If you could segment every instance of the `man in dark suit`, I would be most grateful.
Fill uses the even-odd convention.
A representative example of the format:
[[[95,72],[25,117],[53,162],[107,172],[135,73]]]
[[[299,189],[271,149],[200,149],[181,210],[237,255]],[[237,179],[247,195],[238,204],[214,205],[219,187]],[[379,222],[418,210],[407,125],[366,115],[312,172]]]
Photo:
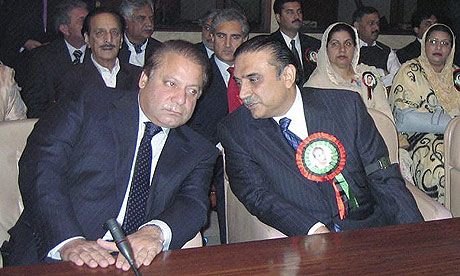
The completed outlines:
[[[236,50],[243,42],[247,40],[249,33],[249,25],[245,16],[237,10],[233,9],[225,9],[218,12],[215,16],[211,26],[214,52],[214,57],[210,59],[211,63],[212,78],[210,84],[202,98],[198,101],[196,109],[188,124],[193,129],[202,135],[215,145],[220,147],[219,140],[217,136],[217,125],[221,120],[240,105],[238,97],[238,89],[232,74],[234,59],[233,55]],[[221,244],[226,243],[225,208],[225,198],[223,186],[223,163],[220,157],[216,163],[213,183],[213,187],[216,191],[217,210],[219,222]]]
[[[199,49],[200,49],[206,53],[209,58],[214,54],[213,45],[211,25],[212,25],[213,18],[216,16],[219,11],[218,9],[212,9],[205,13],[203,17],[199,20],[199,23],[202,28],[201,36],[202,40],[202,42],[196,44]]]
[[[81,32],[83,23],[88,11],[87,4],[79,0],[64,0],[57,6],[55,26],[63,36],[44,46],[39,47],[31,51],[32,57],[30,61],[28,77],[24,82],[22,89],[21,94],[28,108],[28,118],[39,118],[56,100],[56,90],[66,73],[75,69],[75,65],[89,59],[90,55]]]
[[[235,77],[241,88],[240,96],[245,105],[227,117],[219,127],[219,136],[225,150],[226,168],[232,190],[249,211],[263,222],[290,236],[370,227],[401,223],[424,221],[412,195],[407,189],[399,171],[398,164],[389,164],[387,149],[359,95],[346,91],[305,88],[301,91],[295,84],[296,75],[295,62],[291,52],[278,42],[262,39],[249,40],[236,51]]]
[[[57,100],[69,94],[78,92],[84,83],[90,83],[108,87],[129,90],[135,89],[141,72],[141,68],[130,64],[121,62],[117,56],[122,43],[123,27],[121,17],[116,13],[103,9],[96,9],[88,14],[84,22],[82,30],[86,42],[88,46],[92,51],[89,61],[79,65],[73,70],[65,75],[57,89]]]
[[[122,226],[132,247],[137,266],[148,265],[161,250],[180,248],[206,224],[207,219],[209,183],[217,152],[214,146],[183,124],[189,119],[208,77],[209,64],[207,58],[193,44],[183,41],[169,41],[159,48],[146,65],[139,81],[139,93],[88,85],[79,93],[73,94],[55,105],[37,124],[30,137],[20,161],[20,188],[25,208],[16,225],[9,231],[12,239],[1,248],[6,265],[13,265],[43,262],[45,257],[72,261],[79,266],[85,264],[91,267],[106,267],[115,263],[118,268],[129,269],[127,262],[120,253],[116,261],[109,251],[116,251],[116,246],[102,226],[108,219],[115,218]]]
[[[374,8],[364,6],[359,8],[354,12],[352,17],[353,25],[357,30],[360,44],[360,52],[359,63],[363,63],[371,66],[375,66],[386,88],[392,86],[393,79],[400,67],[400,64],[395,52],[391,48],[377,40],[380,32],[380,19],[378,11]]]
[[[123,0],[120,6],[120,12],[125,20],[126,28],[124,35],[124,42],[119,54],[119,58],[121,62],[128,63],[141,67],[143,67],[144,63],[156,48],[162,43],[157,40],[152,38],[151,37],[154,31],[154,7],[151,0]]]
[[[301,33],[299,31],[302,25],[303,15],[301,1],[297,0],[276,0],[273,7],[275,15],[275,18],[279,25],[279,29],[275,32],[271,34],[272,38],[281,42],[287,45],[295,55],[296,61],[299,67],[300,85],[306,82],[313,71],[316,67],[318,49],[320,48],[321,44],[320,40]]]
[[[437,18],[435,14],[433,14],[433,10],[429,9],[419,9],[421,10],[416,10],[412,16],[411,25],[412,23],[412,29],[416,37],[414,41],[409,44],[396,52],[398,58],[400,63],[402,64],[409,60],[420,56],[421,52],[421,40],[423,35],[428,28],[433,24],[437,23]]]

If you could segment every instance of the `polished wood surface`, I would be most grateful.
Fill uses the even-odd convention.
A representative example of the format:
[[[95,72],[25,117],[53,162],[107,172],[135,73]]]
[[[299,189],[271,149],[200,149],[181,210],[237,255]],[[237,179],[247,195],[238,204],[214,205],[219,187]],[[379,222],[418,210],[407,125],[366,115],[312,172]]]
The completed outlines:
[[[446,220],[345,232],[262,241],[192,249],[176,250],[161,253],[150,266],[139,269],[143,275],[300,275],[460,275],[460,218]],[[122,272],[112,267],[105,269],[91,269],[84,267],[79,267],[67,262],[60,263],[0,269],[0,275],[52,276],[59,275],[135,275],[131,272]]]

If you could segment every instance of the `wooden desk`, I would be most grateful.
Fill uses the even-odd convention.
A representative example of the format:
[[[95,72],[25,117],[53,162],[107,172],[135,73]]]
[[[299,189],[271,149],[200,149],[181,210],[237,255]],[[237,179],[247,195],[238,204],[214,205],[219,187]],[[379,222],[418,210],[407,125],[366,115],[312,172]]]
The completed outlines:
[[[144,275],[300,275],[460,275],[460,218],[416,224],[395,226],[337,233],[297,237],[246,243],[181,250],[174,250],[160,254],[149,267],[143,267],[140,271]],[[135,275],[130,272],[121,272],[112,267],[105,269],[93,269],[79,267],[67,262],[60,263],[0,269],[0,275],[14,276],[19,275],[35,276],[74,275]]]

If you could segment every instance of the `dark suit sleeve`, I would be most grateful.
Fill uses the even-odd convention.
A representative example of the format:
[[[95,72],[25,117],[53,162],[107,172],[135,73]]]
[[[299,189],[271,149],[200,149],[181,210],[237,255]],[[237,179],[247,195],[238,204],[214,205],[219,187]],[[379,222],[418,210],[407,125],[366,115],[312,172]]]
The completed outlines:
[[[423,221],[423,218],[410,191],[406,188],[405,183],[401,175],[398,164],[393,164],[387,168],[379,170],[369,175],[368,178],[371,190],[374,198],[382,208],[387,217],[391,219],[393,224],[399,224]],[[388,155],[388,151],[385,144],[374,123],[361,100],[356,95],[355,105],[357,125],[357,134],[356,142],[360,157],[364,167],[375,162],[380,158]]]
[[[43,61],[43,58],[46,58],[40,50],[42,49],[34,49],[29,68],[29,73],[24,83],[21,93],[22,97],[28,108],[28,118],[40,118],[51,104],[54,102],[54,87],[46,86],[49,81],[47,74],[46,66]]]
[[[69,191],[69,182],[66,176],[70,166],[69,161],[73,151],[73,147],[78,139],[83,121],[82,99],[78,97],[70,100],[64,104],[54,106],[36,125],[28,139],[27,145],[19,163],[19,185],[24,204],[34,228],[43,243],[39,254],[45,254],[60,242],[68,238],[76,236],[84,236],[75,216],[71,202],[73,198]]]
[[[219,136],[225,149],[225,163],[230,185],[233,192],[237,197],[245,206],[249,212],[263,222],[275,228],[285,234],[291,236],[307,234],[310,228],[320,221],[289,202],[271,188],[271,184],[263,168],[248,154],[248,150],[242,147],[234,138],[228,128],[222,123],[219,128]],[[280,168],[269,168],[280,172],[279,180],[283,178],[285,170],[281,171]],[[277,183],[274,185],[283,185],[283,183]]]
[[[193,156],[181,157],[181,163],[182,168],[178,168],[181,172],[187,174],[178,188],[170,205],[166,206],[164,211],[156,216],[150,217],[150,219],[157,219],[165,222],[170,228],[172,232],[172,238],[169,249],[179,249],[188,241],[194,237],[198,232],[202,228],[206,225],[209,206],[209,189],[213,171],[214,164],[218,154],[217,149],[213,146],[202,139],[203,144],[199,150],[194,152]],[[167,151],[161,154],[167,155]]]

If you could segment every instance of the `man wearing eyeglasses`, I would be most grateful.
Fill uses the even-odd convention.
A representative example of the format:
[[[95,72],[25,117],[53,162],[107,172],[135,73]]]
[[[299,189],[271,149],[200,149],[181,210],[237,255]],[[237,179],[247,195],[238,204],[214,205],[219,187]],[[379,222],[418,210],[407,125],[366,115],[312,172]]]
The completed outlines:
[[[398,70],[401,65],[399,62],[395,52],[391,48],[384,44],[377,41],[380,30],[380,19],[378,11],[372,7],[359,7],[353,14],[353,26],[357,29],[360,42],[360,54],[359,63],[363,63],[371,66],[375,66],[385,86],[389,88],[392,84],[393,79]]]

